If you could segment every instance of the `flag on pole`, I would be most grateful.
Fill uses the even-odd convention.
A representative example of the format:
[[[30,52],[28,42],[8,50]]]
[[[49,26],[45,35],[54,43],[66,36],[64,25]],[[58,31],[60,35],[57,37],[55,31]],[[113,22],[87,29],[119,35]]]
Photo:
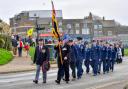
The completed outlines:
[[[58,45],[59,49],[59,53],[61,64],[63,64],[62,55],[62,51],[60,43],[60,34],[58,26],[58,23],[56,17],[56,12],[54,6],[53,1],[51,1],[52,5],[52,33],[54,37],[54,38],[58,39],[59,43]]]
[[[34,28],[30,28],[27,32],[27,34],[28,36],[32,36]]]
[[[51,1],[52,3],[52,33],[54,37],[55,38],[60,40],[60,34],[58,26],[58,23],[56,17],[56,12],[54,6],[53,1]]]

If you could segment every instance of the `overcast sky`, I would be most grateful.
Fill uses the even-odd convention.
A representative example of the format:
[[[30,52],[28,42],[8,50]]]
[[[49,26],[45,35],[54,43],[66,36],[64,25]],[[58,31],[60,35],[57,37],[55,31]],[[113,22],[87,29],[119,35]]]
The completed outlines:
[[[128,25],[128,11],[127,13],[128,7],[128,1],[126,0],[53,0],[55,5],[55,9],[58,9],[63,11],[63,17],[66,18],[84,18],[82,17],[86,16],[91,12],[96,15],[101,16],[101,17],[104,16],[107,18],[105,19],[114,19],[124,25]],[[4,21],[9,22],[9,18],[14,16],[16,14],[22,12],[20,11],[31,10],[47,10],[51,9],[51,0],[1,0],[0,3],[0,19],[1,17]]]

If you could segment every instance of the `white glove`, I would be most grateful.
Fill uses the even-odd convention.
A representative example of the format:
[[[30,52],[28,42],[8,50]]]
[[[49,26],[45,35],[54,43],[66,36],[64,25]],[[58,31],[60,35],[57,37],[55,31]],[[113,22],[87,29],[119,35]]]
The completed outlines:
[[[64,57],[64,60],[67,60],[67,57]]]
[[[92,61],[92,59],[89,60]]]

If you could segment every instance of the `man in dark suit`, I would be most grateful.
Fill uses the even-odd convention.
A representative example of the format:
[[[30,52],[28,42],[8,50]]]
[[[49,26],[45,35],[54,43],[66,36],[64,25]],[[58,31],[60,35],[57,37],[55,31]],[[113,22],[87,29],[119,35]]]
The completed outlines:
[[[57,51],[57,57],[58,69],[57,80],[54,81],[58,84],[60,84],[61,79],[65,76],[65,80],[67,84],[69,81],[69,45],[68,47],[67,43],[65,43],[61,41],[57,44],[60,44],[56,46],[55,47],[54,49]],[[60,56],[60,52],[61,50],[61,54]],[[60,45],[60,48],[59,46]]]
[[[39,79],[40,69],[42,66],[43,76],[43,83],[46,83],[47,75],[47,71],[44,69],[42,65],[47,62],[48,62],[50,57],[49,56],[49,51],[47,47],[45,46],[44,45],[43,41],[41,38],[39,41],[39,45],[36,47],[35,52],[34,59],[33,63],[36,63],[37,69],[36,68],[36,73],[35,80],[32,81],[37,84]]]

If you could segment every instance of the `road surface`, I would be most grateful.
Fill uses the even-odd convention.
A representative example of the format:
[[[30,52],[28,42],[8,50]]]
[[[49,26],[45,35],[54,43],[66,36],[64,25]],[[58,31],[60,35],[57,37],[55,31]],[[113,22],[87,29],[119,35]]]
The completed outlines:
[[[0,89],[123,89],[123,88],[127,83],[128,85],[128,60],[125,59],[123,63],[115,66],[115,71],[104,75],[104,74],[99,75],[94,77],[91,72],[89,75],[85,74],[85,72],[81,80],[71,81],[67,85],[63,80],[60,85],[58,85],[54,82],[56,78],[57,73],[57,69],[51,70],[48,73],[48,79],[47,84],[43,84],[42,81],[41,75],[40,78],[39,84],[35,84],[31,81],[34,79],[35,73],[34,71],[30,72],[21,73],[7,74],[0,74]]]

